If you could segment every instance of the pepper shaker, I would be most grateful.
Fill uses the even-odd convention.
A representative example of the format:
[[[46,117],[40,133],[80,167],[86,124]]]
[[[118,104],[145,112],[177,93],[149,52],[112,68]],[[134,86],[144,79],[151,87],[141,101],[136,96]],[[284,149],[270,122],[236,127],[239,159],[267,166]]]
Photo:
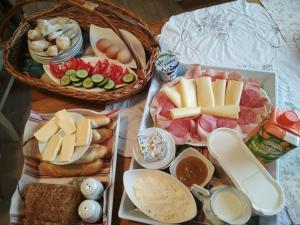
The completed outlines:
[[[104,188],[101,182],[96,179],[92,178],[86,178],[81,184],[80,188],[82,193],[85,197],[85,198],[93,200],[97,200],[101,198],[102,194],[103,194]]]
[[[102,208],[100,204],[97,201],[93,200],[84,200],[80,205],[78,209],[78,213],[82,220],[88,223],[96,223],[102,216]]]

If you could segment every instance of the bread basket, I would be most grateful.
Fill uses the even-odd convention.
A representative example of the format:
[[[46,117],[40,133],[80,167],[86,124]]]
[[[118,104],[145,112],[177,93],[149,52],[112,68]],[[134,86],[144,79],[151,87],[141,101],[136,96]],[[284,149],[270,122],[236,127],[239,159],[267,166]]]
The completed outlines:
[[[0,27],[0,33],[1,43],[3,50],[3,59],[5,68],[10,74],[28,85],[40,88],[59,94],[85,100],[95,101],[101,103],[110,103],[129,98],[133,95],[143,90],[151,78],[155,68],[155,61],[159,53],[158,45],[147,25],[143,20],[131,12],[112,3],[100,0],[89,1],[81,0],[57,0],[53,1],[47,0],[42,1],[34,0],[25,0],[19,2],[12,8],[8,11]],[[88,30],[91,23],[101,27],[111,28],[120,38],[128,48],[137,65],[136,71],[138,78],[134,83],[112,91],[100,92],[90,92],[78,89],[78,90],[43,80],[35,77],[27,72],[23,72],[18,65],[20,64],[19,56],[24,54],[24,50],[28,51],[26,40],[26,35],[28,30],[33,28],[37,18],[53,18],[59,16],[68,17],[75,20],[79,23],[82,30]],[[23,14],[19,26],[11,37],[6,37],[6,28],[9,21],[18,11],[22,11],[22,7],[26,5],[35,3],[37,2],[55,2],[54,6],[41,10],[30,15]],[[129,31],[136,36],[143,45],[146,53],[146,66],[143,68],[137,56],[133,50],[125,36],[121,33],[119,29],[123,29]]]

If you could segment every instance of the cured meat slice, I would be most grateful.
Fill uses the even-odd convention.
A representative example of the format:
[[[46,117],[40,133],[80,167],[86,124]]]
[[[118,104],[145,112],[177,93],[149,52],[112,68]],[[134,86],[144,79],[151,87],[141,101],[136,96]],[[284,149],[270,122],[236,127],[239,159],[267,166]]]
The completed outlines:
[[[161,108],[160,115],[164,116],[165,117],[170,118],[170,114],[169,110],[176,107],[171,101],[165,94],[161,93],[162,94],[158,97],[157,101],[159,105]]]
[[[200,115],[200,116],[198,120],[198,123],[204,131],[209,132],[209,133],[213,131],[213,130],[217,128],[217,122],[216,117],[209,115],[204,114]]]
[[[170,125],[167,130],[172,134],[178,137],[182,137],[186,135],[186,134],[190,132],[190,122],[189,120],[179,119],[177,120],[173,120],[171,124]]]
[[[185,78],[189,79],[193,79],[198,77],[202,75],[202,73],[201,66],[199,64],[195,64],[193,69],[189,71],[188,70],[184,76]]]
[[[210,77],[212,78],[212,81],[214,81],[218,79],[226,79],[226,73],[223,71],[218,71],[216,72],[215,72],[214,76]]]
[[[219,118],[218,117],[217,122],[216,124],[217,128],[224,127],[228,128],[232,128],[232,129],[236,127],[238,124],[237,120],[233,119],[223,118]]]
[[[227,77],[228,80],[234,80],[239,81],[243,80],[243,78],[242,74],[241,74],[237,72],[232,72],[228,74]]]
[[[257,115],[253,110],[245,108],[243,108],[239,113],[239,115],[238,124],[242,125],[246,125],[254,123],[258,122],[256,121],[257,119]]]
[[[267,100],[265,97],[263,97],[259,90],[259,89],[249,86],[248,86],[243,89],[243,90],[240,102],[240,106],[243,106],[252,108],[256,108],[263,107]]]
[[[255,79],[247,78],[248,79],[244,79],[244,86],[251,86],[258,89],[262,86],[261,85],[260,81]]]

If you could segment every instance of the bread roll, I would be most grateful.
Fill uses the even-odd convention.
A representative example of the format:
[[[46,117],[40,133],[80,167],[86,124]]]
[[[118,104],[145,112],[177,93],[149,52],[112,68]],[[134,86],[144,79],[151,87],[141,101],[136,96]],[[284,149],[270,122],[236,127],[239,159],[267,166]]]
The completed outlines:
[[[83,164],[77,164],[67,165],[63,166],[55,165],[45,162],[40,163],[39,168],[40,174],[43,175],[47,175],[53,177],[68,177],[81,176],[85,176],[92,175],[98,172],[102,169],[104,164],[102,160],[100,159],[99,159],[91,163]]]
[[[104,115],[94,115],[90,116],[87,116],[85,117],[91,120],[91,124],[92,128],[98,128],[102,126],[104,126],[110,123],[110,118]]]
[[[95,145],[90,146],[89,150],[78,160],[73,163],[74,164],[79,164],[90,163],[98,159],[102,159],[105,158],[109,151],[108,147],[106,146],[101,145],[97,144],[93,144]]]
[[[99,132],[97,131],[99,130],[93,129],[92,132],[92,139],[91,144],[96,144],[100,142],[101,138],[101,136]]]
[[[113,136],[113,131],[112,129],[102,128],[101,129],[97,129],[97,130],[101,137],[99,141],[98,140],[98,144],[102,144],[103,143]]]
[[[37,139],[34,138],[30,140],[23,146],[23,154],[25,158],[31,158],[29,159],[39,160],[40,162],[41,158],[41,155],[38,148],[38,143]]]

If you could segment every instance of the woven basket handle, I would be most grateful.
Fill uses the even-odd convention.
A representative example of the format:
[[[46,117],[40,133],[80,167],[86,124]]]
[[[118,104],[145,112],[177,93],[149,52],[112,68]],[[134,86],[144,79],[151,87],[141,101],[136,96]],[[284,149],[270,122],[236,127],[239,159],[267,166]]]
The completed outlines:
[[[117,34],[127,47],[136,63],[137,67],[137,76],[146,82],[146,78],[144,72],[143,74],[143,69],[139,59],[134,51],[128,41],[120,31],[120,30],[115,27],[106,16],[105,16],[100,12],[95,9],[100,5],[89,1],[81,0],[54,0],[54,1],[59,3],[77,7],[90,13],[93,13],[98,16],[104,21],[105,21],[110,28]],[[53,0],[25,0],[15,4],[7,13],[4,18],[1,24],[0,29],[0,41],[3,48],[8,48],[8,43],[5,39],[5,27],[6,29],[8,23],[18,10],[21,10],[23,6],[36,2],[53,2]],[[106,2],[106,4],[110,4],[108,3]]]

